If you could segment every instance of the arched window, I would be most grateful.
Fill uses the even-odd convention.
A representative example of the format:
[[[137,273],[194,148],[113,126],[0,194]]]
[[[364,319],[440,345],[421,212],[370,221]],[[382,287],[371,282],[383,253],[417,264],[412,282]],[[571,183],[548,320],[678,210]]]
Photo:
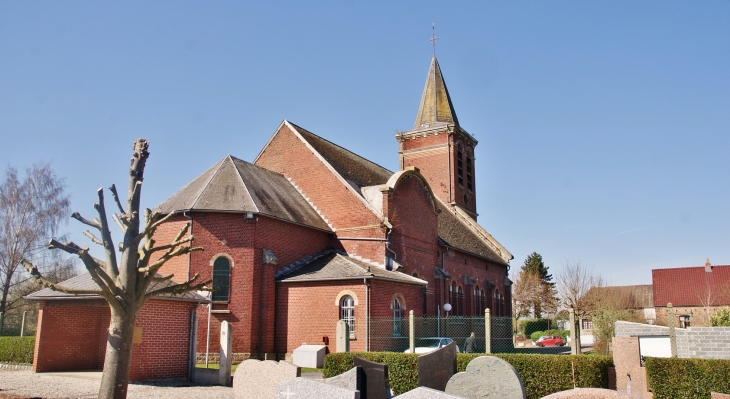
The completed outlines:
[[[400,302],[397,298],[393,298],[392,304],[393,318],[393,336],[401,336],[402,332],[402,307]]]
[[[348,326],[350,338],[354,338],[355,334],[355,328],[354,301],[352,297],[348,295],[343,296],[340,302],[340,319],[345,321]]]
[[[452,315],[456,315],[458,310],[457,307],[457,291],[456,282],[452,282],[451,286],[450,287],[450,303],[452,307]]]
[[[212,302],[229,302],[230,284],[230,277],[231,267],[229,259],[221,256],[216,259],[213,264],[213,271],[212,286],[215,290],[212,294]]]
[[[481,292],[479,288],[479,286],[476,286],[474,290],[474,308],[475,316],[481,316],[483,312],[483,310],[481,307],[482,303],[481,302]]]
[[[471,154],[467,152],[466,158],[466,162],[467,188],[469,192],[473,192],[473,158]]]
[[[460,316],[464,316],[465,311],[464,306],[464,295],[463,290],[461,286],[459,286],[458,289],[458,299],[457,297],[458,303],[458,309],[456,315]]]
[[[457,149],[457,173],[458,183],[460,187],[463,187],[463,148],[461,144],[458,144]]]
[[[481,310],[483,314],[487,306],[487,298],[485,295],[485,291],[483,290],[482,289],[480,293],[481,303]]]

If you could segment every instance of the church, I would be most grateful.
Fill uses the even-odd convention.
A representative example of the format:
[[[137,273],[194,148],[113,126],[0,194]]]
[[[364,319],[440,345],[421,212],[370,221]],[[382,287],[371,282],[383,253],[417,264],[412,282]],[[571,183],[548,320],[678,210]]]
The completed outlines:
[[[247,358],[283,358],[303,343],[327,345],[334,352],[336,322],[345,319],[350,329],[351,351],[382,350],[369,342],[368,320],[379,317],[405,318],[411,309],[416,316],[444,315],[444,305],[451,305],[450,316],[479,316],[488,308],[493,316],[511,315],[511,282],[508,278],[509,261],[514,257],[477,222],[474,148],[478,141],[460,125],[435,55],[431,62],[413,130],[396,134],[400,170],[392,172],[291,122],[283,121],[252,163],[228,155],[159,205],[160,212],[175,215],[156,231],[156,242],[170,242],[183,224],[190,222],[195,246],[205,249],[167,262],[160,274],[173,274],[178,282],[197,274],[204,280],[213,279],[212,306],[198,306],[197,353],[204,351],[210,316],[211,354],[218,351],[217,338],[222,320],[233,324],[233,351],[237,361]]]

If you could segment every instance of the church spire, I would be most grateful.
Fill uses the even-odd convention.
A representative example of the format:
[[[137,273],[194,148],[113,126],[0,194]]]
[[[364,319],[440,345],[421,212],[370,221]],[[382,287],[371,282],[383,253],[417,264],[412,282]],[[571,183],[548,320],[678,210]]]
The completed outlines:
[[[458,121],[435,54],[431,63],[416,120],[414,127],[416,129],[438,122],[455,124],[458,125]]]

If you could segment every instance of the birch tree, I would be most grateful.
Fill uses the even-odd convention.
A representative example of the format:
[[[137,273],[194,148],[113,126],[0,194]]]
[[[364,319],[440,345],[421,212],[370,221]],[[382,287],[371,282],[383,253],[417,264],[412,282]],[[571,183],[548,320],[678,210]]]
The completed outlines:
[[[126,204],[122,203],[113,184],[109,189],[119,214],[112,213],[111,217],[123,234],[123,239],[117,246],[113,243],[102,189],[97,190],[98,200],[94,205],[98,218],[88,219],[75,212],[71,217],[94,229],[83,232],[91,241],[103,248],[104,260],[92,257],[88,247],[82,247],[73,242],[62,242],[52,239],[47,246],[51,249],[59,249],[78,256],[98,288],[90,290],[69,289],[44,278],[36,267],[29,260],[22,260],[23,265],[42,286],[68,294],[87,294],[99,295],[107,301],[111,312],[102,380],[98,397],[102,399],[113,398],[126,398],[130,372],[133,334],[137,314],[148,299],[161,295],[178,295],[190,291],[209,290],[210,281],[198,282],[198,274],[183,283],[172,284],[153,290],[148,289],[151,283],[171,281],[173,275],[162,276],[157,273],[167,260],[203,249],[198,247],[192,247],[193,236],[187,234],[191,224],[184,225],[171,243],[157,245],[153,238],[156,229],[173,214],[164,215],[146,209],[144,213],[145,219],[141,229],[140,201],[145,164],[148,158],[148,142],[143,139],[136,139],[130,167]]]

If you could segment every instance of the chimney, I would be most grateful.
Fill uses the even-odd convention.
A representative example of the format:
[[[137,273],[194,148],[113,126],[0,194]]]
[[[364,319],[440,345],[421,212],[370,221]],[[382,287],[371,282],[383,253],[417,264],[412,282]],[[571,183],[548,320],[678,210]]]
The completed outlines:
[[[712,271],[712,267],[708,258],[706,258],[705,266],[705,270],[706,272],[710,272]]]

